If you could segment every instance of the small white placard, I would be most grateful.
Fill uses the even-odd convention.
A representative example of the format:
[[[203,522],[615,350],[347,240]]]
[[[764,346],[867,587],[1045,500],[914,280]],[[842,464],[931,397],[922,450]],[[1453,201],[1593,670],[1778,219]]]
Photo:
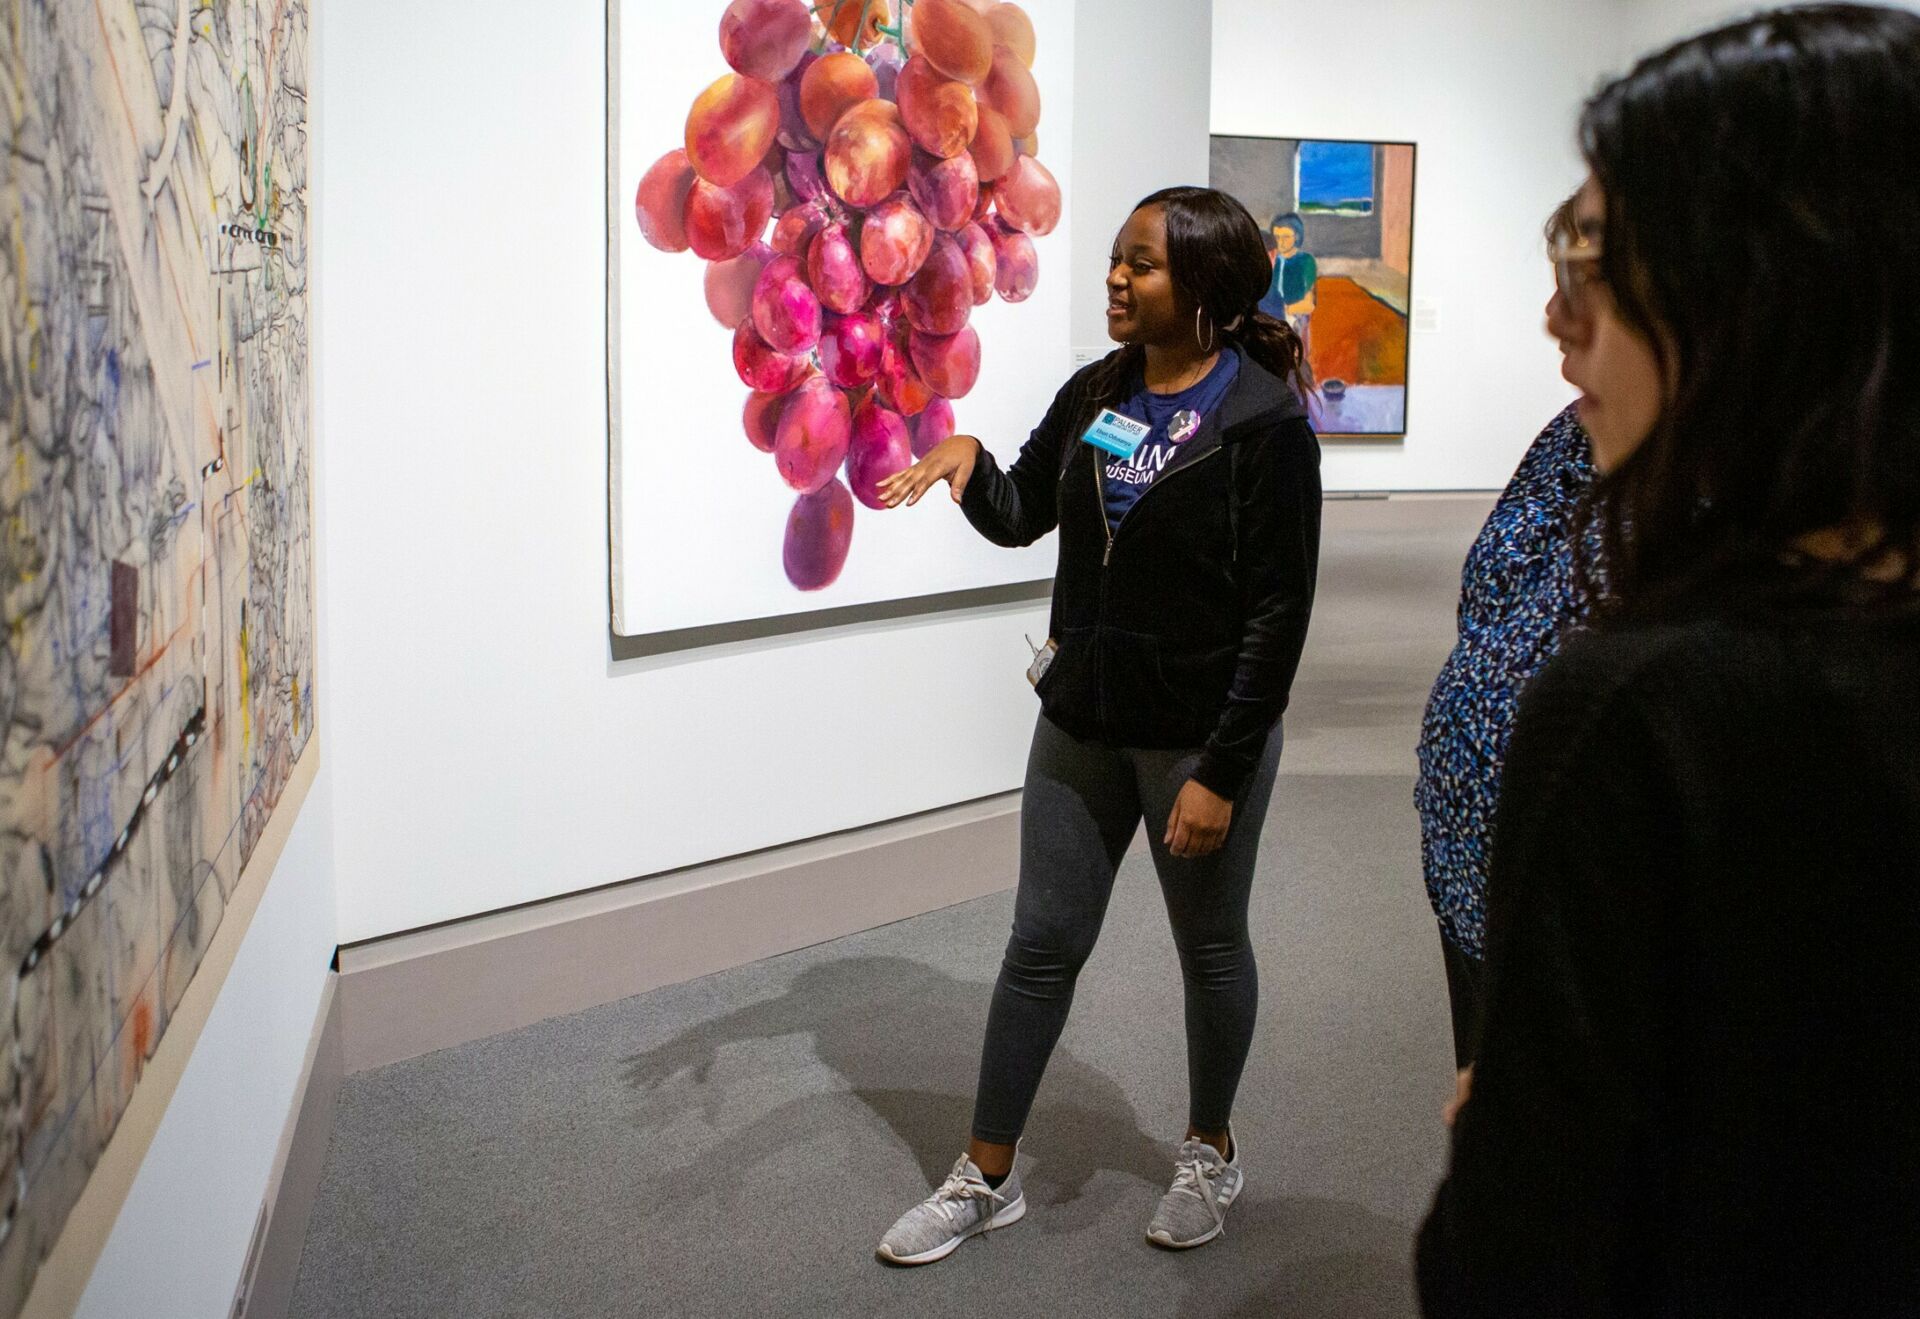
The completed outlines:
[[[1411,330],[1415,333],[1438,333],[1441,329],[1441,302],[1437,299],[1414,298],[1412,305]]]

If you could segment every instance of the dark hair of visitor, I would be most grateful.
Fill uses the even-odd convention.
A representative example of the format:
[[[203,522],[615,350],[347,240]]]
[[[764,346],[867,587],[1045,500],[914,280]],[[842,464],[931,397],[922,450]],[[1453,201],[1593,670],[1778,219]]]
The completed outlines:
[[[1834,528],[1854,537],[1850,554],[1803,561],[1808,587],[1847,601],[1912,592],[1920,572],[1920,233],[1911,206],[1920,188],[1920,15],[1859,5],[1820,5],[1778,11],[1703,33],[1644,59],[1588,102],[1580,124],[1581,147],[1606,202],[1600,271],[1623,320],[1654,346],[1668,400],[1646,442],[1595,486],[1612,608],[1658,607],[1742,567],[1791,561],[1798,539]]]
[[[1158,206],[1165,215],[1170,280],[1181,303],[1195,307],[1203,343],[1211,335],[1221,348],[1238,348],[1251,360],[1292,387],[1303,399],[1313,388],[1301,340],[1290,326],[1257,310],[1272,280],[1272,266],[1255,220],[1239,201],[1215,189],[1186,186],[1163,189],[1143,199],[1133,211]],[[1144,348],[1131,343],[1103,362],[1102,375],[1093,381],[1096,397],[1107,402],[1126,393],[1144,361]]]

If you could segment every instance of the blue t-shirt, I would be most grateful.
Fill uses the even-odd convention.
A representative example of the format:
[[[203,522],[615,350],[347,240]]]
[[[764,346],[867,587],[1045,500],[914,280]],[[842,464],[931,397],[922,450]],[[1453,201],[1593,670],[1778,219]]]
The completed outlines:
[[[1192,413],[1197,420],[1204,420],[1222,401],[1239,372],[1239,357],[1235,351],[1222,351],[1214,368],[1201,381],[1175,394],[1153,394],[1141,380],[1132,396],[1115,411],[1151,426],[1150,433],[1130,459],[1104,454],[1103,485],[1108,526],[1114,528],[1177,454],[1183,443],[1191,443],[1198,424],[1177,443],[1168,433],[1172,421],[1183,412]]]

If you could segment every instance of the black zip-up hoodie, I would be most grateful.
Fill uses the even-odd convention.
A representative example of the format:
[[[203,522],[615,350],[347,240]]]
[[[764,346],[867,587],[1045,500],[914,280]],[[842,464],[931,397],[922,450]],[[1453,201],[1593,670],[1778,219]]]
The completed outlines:
[[[1101,469],[1105,454],[1080,439],[1101,405],[1095,394],[1103,362],[1084,368],[1066,383],[1010,469],[1004,471],[983,447],[962,501],[963,512],[983,537],[1004,547],[1029,545],[1057,526],[1061,532],[1050,627],[1060,650],[1038,685],[1045,716],[1075,738],[1140,749],[1204,748],[1194,778],[1219,796],[1237,800],[1286,705],[1308,628],[1317,568],[1321,505],[1318,444],[1301,403],[1285,383],[1241,354],[1239,374],[1225,397],[1115,528],[1108,529]]]

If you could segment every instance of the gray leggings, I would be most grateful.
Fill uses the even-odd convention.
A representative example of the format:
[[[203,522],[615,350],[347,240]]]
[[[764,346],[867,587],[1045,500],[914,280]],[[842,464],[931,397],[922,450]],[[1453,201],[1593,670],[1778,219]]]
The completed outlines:
[[[1161,841],[1176,798],[1192,773],[1199,751],[1139,751],[1077,741],[1042,717],[1036,729],[1025,780],[1020,869],[1013,928],[991,1003],[972,1127],[975,1140],[1015,1144],[1023,1130],[1041,1078],[1068,1015],[1078,973],[1094,948],[1120,862],[1143,818],[1184,974],[1191,1124],[1203,1132],[1225,1129],[1251,1043],[1258,998],[1257,972],[1246,920],[1261,827],[1274,789],[1283,739],[1276,726],[1255,776],[1241,795],[1224,848],[1202,859],[1174,859]]]

